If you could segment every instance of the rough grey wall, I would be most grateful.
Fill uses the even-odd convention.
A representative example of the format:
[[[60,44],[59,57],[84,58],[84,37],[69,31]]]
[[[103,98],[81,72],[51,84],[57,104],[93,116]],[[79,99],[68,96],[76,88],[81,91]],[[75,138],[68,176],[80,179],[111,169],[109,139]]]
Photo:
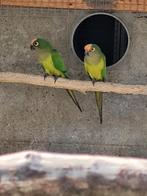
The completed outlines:
[[[93,94],[89,93],[85,95],[77,93],[78,98],[85,112],[80,113],[63,90],[45,88],[23,85],[8,85],[0,84],[0,153],[4,153],[30,149],[60,152],[75,153],[94,153],[125,156],[130,156],[147,157],[147,97],[141,96],[129,96],[113,94],[105,94],[104,99],[104,105],[103,114],[104,120],[102,125],[99,124],[98,115]],[[60,51],[63,55],[66,63],[73,78],[84,79],[88,79],[85,75],[82,65],[73,54],[71,49],[70,40],[71,33],[74,26],[82,17],[91,12],[87,11],[50,10],[38,9],[32,9],[8,8],[0,8],[0,71],[8,71],[25,73],[42,74],[42,71],[29,47],[31,39],[39,36],[49,39]],[[120,64],[110,67],[108,71],[108,81],[136,84],[145,84],[147,80],[147,19],[137,18],[137,14],[119,13],[114,14],[118,16],[125,22],[129,30],[131,37],[131,43],[129,51],[125,58]]]

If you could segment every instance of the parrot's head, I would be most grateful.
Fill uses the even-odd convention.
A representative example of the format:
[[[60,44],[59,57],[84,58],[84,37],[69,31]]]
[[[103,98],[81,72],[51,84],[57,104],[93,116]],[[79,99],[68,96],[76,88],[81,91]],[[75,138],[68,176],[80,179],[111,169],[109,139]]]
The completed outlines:
[[[95,44],[87,44],[84,46],[85,56],[92,56],[98,54],[101,49]]]
[[[93,44],[86,44],[84,47],[85,55],[89,55],[89,54],[94,52],[95,50],[95,48]]]
[[[51,49],[51,46],[49,42],[42,38],[36,38],[34,39],[33,39],[30,46],[31,50],[42,49]]]

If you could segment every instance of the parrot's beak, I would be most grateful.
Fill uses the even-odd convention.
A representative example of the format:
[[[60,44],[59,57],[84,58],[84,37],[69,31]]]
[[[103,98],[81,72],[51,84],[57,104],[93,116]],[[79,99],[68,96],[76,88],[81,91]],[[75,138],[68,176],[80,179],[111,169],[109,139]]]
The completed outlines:
[[[31,43],[30,48],[31,50],[35,50],[35,48]]]
[[[85,48],[84,47],[85,52],[85,56],[88,56],[89,54],[89,49]]]
[[[84,46],[85,54],[85,55],[89,55],[90,50],[91,52],[92,45],[90,44],[88,44]]]
[[[89,54],[89,52],[87,51],[85,51],[85,55],[88,56]]]

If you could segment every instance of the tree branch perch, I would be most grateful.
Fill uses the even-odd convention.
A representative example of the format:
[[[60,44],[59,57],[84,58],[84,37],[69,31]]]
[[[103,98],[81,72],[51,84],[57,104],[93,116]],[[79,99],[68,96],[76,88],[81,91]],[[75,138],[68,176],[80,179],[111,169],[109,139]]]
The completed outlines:
[[[104,195],[115,196],[122,195],[129,196],[143,196],[147,195],[147,160],[145,159],[126,158],[114,157],[103,156],[81,155],[74,155],[60,154],[46,153],[28,151],[7,155],[0,156],[0,195],[15,195],[19,196],[24,195],[34,196],[38,195],[45,195],[53,196],[57,195],[66,196],[90,196],[88,195],[95,196]]]
[[[71,80],[67,79],[59,78],[54,85],[54,79],[51,77],[47,77],[45,81],[44,82],[43,76],[37,75],[31,75],[19,73],[0,72],[0,83],[9,83],[24,84],[28,84],[33,85],[50,87],[55,88],[67,89],[76,90],[83,93],[90,91],[112,92],[114,93],[123,94],[145,95],[147,95],[147,85],[128,85],[113,83],[105,82],[107,83],[99,82],[95,83],[94,87],[90,81]]]

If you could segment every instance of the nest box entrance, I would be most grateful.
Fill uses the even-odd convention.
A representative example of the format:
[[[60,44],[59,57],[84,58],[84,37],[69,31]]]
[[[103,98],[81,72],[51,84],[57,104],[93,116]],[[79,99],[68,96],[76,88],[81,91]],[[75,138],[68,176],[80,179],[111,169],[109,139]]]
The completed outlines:
[[[83,61],[84,55],[84,45],[90,43],[94,43],[98,45],[99,45],[103,52],[106,56],[107,63],[107,67],[115,64],[121,60],[122,60],[125,55],[127,52],[129,45],[130,40],[129,39],[129,34],[127,29],[125,25],[120,19],[115,16],[111,14],[105,13],[96,13],[87,16],[78,23],[74,29],[72,36],[72,48],[74,52],[81,61]]]

